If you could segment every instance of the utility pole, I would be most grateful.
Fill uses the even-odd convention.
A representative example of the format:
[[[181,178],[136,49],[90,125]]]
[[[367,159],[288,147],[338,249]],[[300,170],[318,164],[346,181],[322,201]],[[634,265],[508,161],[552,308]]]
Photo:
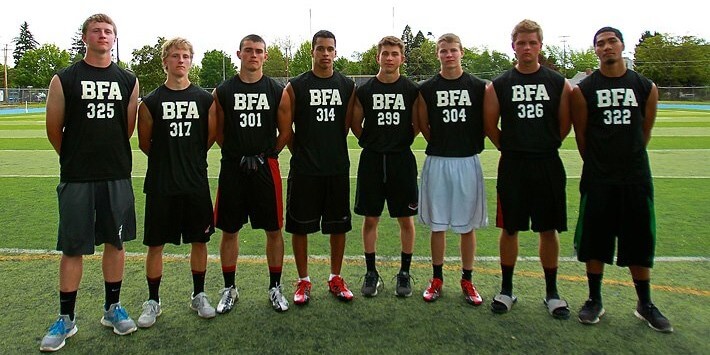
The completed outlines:
[[[562,35],[564,36],[559,36],[563,39],[561,41],[563,45],[563,61],[562,65],[563,71],[563,75],[567,76],[567,61],[566,48],[567,38],[571,37],[567,35]]]
[[[6,102],[9,101],[8,80],[7,58],[8,47],[7,43],[4,46],[4,99]]]

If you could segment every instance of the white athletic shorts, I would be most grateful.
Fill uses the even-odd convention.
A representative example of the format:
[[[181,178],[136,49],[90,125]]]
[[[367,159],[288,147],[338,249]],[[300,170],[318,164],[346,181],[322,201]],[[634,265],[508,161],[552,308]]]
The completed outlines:
[[[445,231],[449,229],[460,234],[484,227],[488,225],[487,208],[482,169],[478,155],[468,157],[451,157],[427,156],[421,174],[421,183],[419,199],[419,220],[430,227],[433,232]]]

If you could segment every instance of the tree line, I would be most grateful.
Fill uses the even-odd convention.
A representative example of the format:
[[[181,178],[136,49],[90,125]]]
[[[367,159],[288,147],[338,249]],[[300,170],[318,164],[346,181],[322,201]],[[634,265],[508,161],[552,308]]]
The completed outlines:
[[[710,46],[705,39],[692,36],[675,36],[646,30],[641,36],[635,47],[635,69],[650,78],[660,86],[710,86]],[[14,67],[8,69],[8,87],[47,87],[53,75],[59,70],[82,59],[86,50],[79,28],[72,38],[72,46],[68,50],[62,49],[51,43],[40,45],[31,33],[28,23],[24,22],[20,27],[19,35],[14,38]],[[404,29],[401,37],[406,45],[405,51],[406,61],[402,68],[404,74],[416,80],[432,76],[439,71],[439,63],[435,52],[436,43],[430,32],[426,35],[420,30],[415,35],[408,24]],[[268,59],[264,65],[264,74],[274,77],[291,77],[311,69],[310,42],[306,41],[296,45],[287,38],[267,46]],[[141,94],[146,94],[162,84],[165,79],[161,61],[161,46],[166,39],[160,36],[154,44],[148,44],[132,51],[132,58],[128,64],[115,57],[117,64],[133,71],[141,81]],[[598,68],[598,61],[592,47],[579,50],[546,45],[540,55],[540,63],[560,72],[569,79],[578,72]],[[190,78],[193,82],[207,88],[215,87],[225,79],[235,75],[238,70],[231,55],[221,50],[212,49],[206,52],[200,63],[193,63]],[[491,79],[515,65],[515,59],[503,53],[485,48],[465,48],[462,63],[464,70],[485,79]],[[364,52],[356,52],[350,58],[338,57],[334,63],[335,69],[347,75],[375,75],[379,68],[375,59],[378,50],[374,44]],[[5,69],[0,63],[0,72]]]

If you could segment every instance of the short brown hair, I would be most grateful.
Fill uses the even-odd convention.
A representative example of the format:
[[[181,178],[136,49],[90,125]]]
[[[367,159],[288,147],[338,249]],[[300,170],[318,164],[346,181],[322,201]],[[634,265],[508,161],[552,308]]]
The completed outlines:
[[[96,22],[101,22],[110,24],[113,28],[114,35],[117,35],[117,29],[115,24],[109,16],[105,14],[100,13],[92,15],[85,20],[82,26],[82,35],[86,35],[88,28],[89,24]]]
[[[405,47],[404,43],[400,38],[393,36],[384,36],[379,42],[377,46],[377,51],[378,55],[380,54],[383,46],[398,46],[400,50],[401,53],[404,54],[404,47]]]
[[[260,36],[255,34],[251,34],[246,36],[240,41],[239,50],[241,51],[243,47],[244,42],[246,41],[250,41],[256,43],[263,43],[266,50],[266,45],[265,40]]]
[[[543,33],[540,25],[536,22],[528,19],[524,19],[515,26],[511,35],[511,41],[515,42],[518,34],[523,33],[536,33],[540,42],[544,41],[543,40]]]
[[[439,44],[442,42],[453,43],[458,43],[460,48],[458,49],[463,50],[463,46],[462,46],[460,38],[456,35],[452,33],[447,33],[440,36],[437,41],[437,52],[439,48]]]

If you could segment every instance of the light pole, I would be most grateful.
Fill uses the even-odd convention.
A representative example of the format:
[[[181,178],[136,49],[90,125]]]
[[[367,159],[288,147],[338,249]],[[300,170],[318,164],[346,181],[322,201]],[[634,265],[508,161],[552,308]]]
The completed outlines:
[[[226,79],[225,66],[225,55],[226,54],[222,53],[222,63],[223,69],[222,67],[223,71],[223,81],[227,80]]]

